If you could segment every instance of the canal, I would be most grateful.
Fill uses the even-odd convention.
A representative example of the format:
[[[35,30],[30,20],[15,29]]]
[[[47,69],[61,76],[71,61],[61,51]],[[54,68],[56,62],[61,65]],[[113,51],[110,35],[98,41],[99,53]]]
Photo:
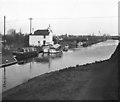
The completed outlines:
[[[46,55],[42,56],[41,54],[36,58],[30,59],[26,61],[22,62],[21,63],[6,67],[0,69],[0,73],[2,73],[2,91],[5,91],[23,83],[27,82],[30,79],[42,74],[51,72],[57,70],[71,66],[75,66],[77,64],[82,65],[88,63],[92,63],[92,62],[104,60],[110,58],[110,57],[115,50],[118,44],[118,41],[112,40],[106,40],[108,41],[98,43],[98,44],[93,45],[89,47],[84,48],[82,47],[74,49],[72,49],[67,52],[63,52],[63,54],[59,54],[50,56]]]

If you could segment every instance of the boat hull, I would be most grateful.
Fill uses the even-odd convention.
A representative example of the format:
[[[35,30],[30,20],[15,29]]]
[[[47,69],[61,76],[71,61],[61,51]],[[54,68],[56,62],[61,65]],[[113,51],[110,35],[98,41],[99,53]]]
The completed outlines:
[[[28,52],[26,53],[18,53],[14,54],[16,59],[19,61],[22,60],[28,59],[29,58],[38,56],[38,53],[36,52]]]
[[[48,49],[50,50],[44,50],[43,53],[53,54],[62,53],[62,50],[59,50],[59,51]]]
[[[50,54],[53,54],[62,53],[62,50],[57,51],[55,50],[50,50]]]

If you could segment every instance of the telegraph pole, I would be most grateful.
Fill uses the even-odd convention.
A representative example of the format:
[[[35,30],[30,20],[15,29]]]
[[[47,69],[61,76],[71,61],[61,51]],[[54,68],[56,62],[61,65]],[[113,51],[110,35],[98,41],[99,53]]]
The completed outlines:
[[[4,49],[5,47],[5,37],[6,25],[6,16],[4,16]]]
[[[30,34],[31,34],[32,22],[33,18],[29,18],[30,22]]]

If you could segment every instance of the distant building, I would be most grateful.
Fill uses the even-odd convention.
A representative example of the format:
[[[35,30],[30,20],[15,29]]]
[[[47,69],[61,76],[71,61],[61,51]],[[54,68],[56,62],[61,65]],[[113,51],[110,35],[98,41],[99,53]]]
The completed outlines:
[[[37,30],[33,33],[35,34],[29,35],[29,45],[32,46],[39,46],[46,45],[53,44],[53,38],[52,29],[51,31],[50,27],[49,25],[48,29],[41,30]]]

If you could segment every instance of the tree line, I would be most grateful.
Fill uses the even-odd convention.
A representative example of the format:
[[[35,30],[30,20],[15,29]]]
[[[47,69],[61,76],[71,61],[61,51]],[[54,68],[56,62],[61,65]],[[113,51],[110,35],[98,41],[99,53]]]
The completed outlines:
[[[11,29],[7,32],[8,33],[4,35],[6,36],[2,35],[2,40],[6,41],[5,42],[5,45],[11,47],[25,47],[29,46],[29,35],[28,34],[24,34],[21,32],[16,32],[16,30],[15,29]]]

